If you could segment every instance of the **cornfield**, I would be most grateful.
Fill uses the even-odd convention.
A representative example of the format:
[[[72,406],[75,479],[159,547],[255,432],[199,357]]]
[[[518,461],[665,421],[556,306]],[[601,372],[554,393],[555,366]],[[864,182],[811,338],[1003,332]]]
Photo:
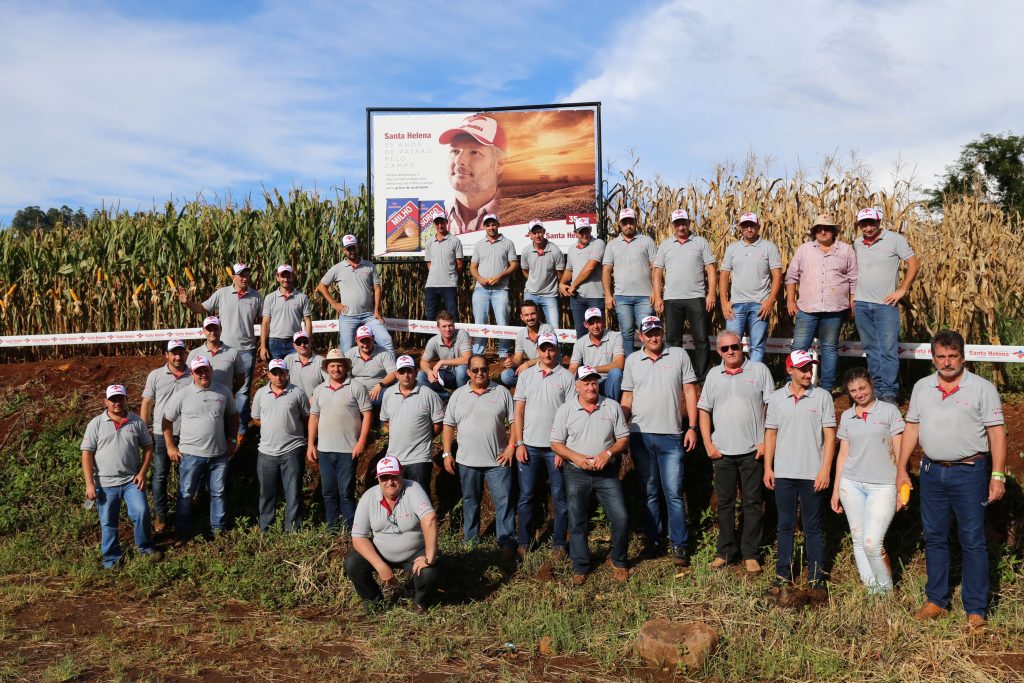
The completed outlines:
[[[362,189],[357,193],[344,190],[333,199],[295,190],[285,197],[274,189],[266,194],[263,207],[208,204],[200,201],[134,214],[111,211],[98,213],[84,229],[61,226],[47,232],[0,232],[0,326],[5,334],[36,334],[194,326],[199,322],[173,295],[173,286],[180,283],[200,297],[230,282],[229,265],[240,260],[253,266],[254,285],[266,293],[275,286],[271,272],[278,263],[295,265],[299,288],[311,294],[322,274],[341,257],[340,234],[365,234],[368,194]],[[670,211],[683,206],[691,213],[696,231],[709,239],[719,259],[735,236],[734,225],[741,212],[756,211],[762,220],[762,236],[777,243],[786,261],[805,239],[815,214],[831,213],[841,225],[840,240],[854,239],[854,217],[859,209],[870,205],[882,210],[887,228],[905,234],[924,265],[904,309],[903,339],[925,340],[939,327],[961,330],[971,343],[1000,343],[996,320],[1022,317],[1024,282],[1024,228],[993,205],[971,198],[949,201],[939,219],[913,198],[909,183],[897,183],[894,192],[872,191],[857,174],[823,171],[820,178],[772,178],[749,163],[739,173],[722,166],[708,179],[682,188],[640,179],[630,169],[605,194],[605,224],[612,227],[621,206],[636,208],[641,227],[658,241],[668,236]],[[422,287],[427,270],[421,263],[381,264],[385,316],[417,318],[424,314]],[[774,336],[788,336],[793,323],[780,305],[771,331]],[[462,277],[462,319],[470,319],[470,278]],[[334,316],[318,295],[311,296],[317,320]],[[513,302],[522,290],[522,277],[513,282]]]

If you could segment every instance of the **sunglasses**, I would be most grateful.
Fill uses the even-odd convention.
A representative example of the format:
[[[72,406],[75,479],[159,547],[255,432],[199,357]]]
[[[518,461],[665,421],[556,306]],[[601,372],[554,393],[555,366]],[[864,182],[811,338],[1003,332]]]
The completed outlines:
[[[293,344],[297,346],[305,346],[310,344],[310,341],[307,339],[299,339],[301,340],[294,341]]]
[[[400,475],[385,474],[377,476],[380,482],[396,482],[401,478]]]
[[[474,374],[479,373],[483,373],[487,372],[487,368],[485,367],[479,367],[477,368],[469,368],[469,372]]]
[[[400,374],[410,374],[414,372],[415,370],[414,368],[406,367],[402,367],[404,368],[397,369],[397,373]]]
[[[733,344],[720,346],[719,348],[720,352],[725,353],[731,351],[739,351],[742,349],[742,345],[738,343]]]

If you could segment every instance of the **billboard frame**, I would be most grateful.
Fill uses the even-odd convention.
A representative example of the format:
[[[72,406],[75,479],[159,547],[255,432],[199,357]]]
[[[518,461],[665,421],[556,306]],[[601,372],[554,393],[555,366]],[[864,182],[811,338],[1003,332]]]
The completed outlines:
[[[371,152],[372,148],[371,125],[372,116],[376,113],[415,113],[419,112],[458,113],[479,113],[505,111],[539,110],[557,108],[577,108],[592,107],[595,111],[597,174],[595,181],[595,199],[598,218],[598,235],[603,238],[606,234],[606,223],[604,213],[604,201],[601,111],[601,101],[506,106],[482,108],[462,107],[366,107],[366,178],[368,199],[367,220],[365,227],[365,238],[360,238],[363,244],[372,245],[374,220],[373,184]],[[383,256],[374,256],[374,262],[389,263],[416,263],[424,261],[422,257],[398,256],[391,257]]]

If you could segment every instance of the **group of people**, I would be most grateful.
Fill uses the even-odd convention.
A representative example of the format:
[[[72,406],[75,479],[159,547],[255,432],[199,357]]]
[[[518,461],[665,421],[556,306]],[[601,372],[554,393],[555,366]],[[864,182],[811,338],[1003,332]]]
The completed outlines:
[[[164,365],[149,374],[139,417],[127,412],[124,386],[108,387],[104,413],[91,421],[82,446],[87,495],[100,503],[103,562],[111,567],[122,559],[116,532],[121,497],[127,502],[140,551],[154,555],[144,488],[152,462],[154,530],[167,530],[167,475],[172,461],[180,468],[174,533],[180,546],[191,536],[192,501],[201,483],[209,488],[211,529],[224,530],[224,473],[249,424],[259,426],[260,529],[274,525],[280,487],[285,494],[285,530],[301,525],[300,488],[304,462],[319,467],[326,522],[331,528],[350,530],[354,541],[344,567],[369,609],[382,601],[379,583],[390,584],[399,565],[414,574],[416,607],[425,608],[438,573],[436,513],[431,502],[435,437],[441,435],[441,465],[462,485],[463,543],[473,547],[480,539],[480,504],[485,484],[494,504],[497,542],[506,561],[524,556],[536,546],[534,511],[550,494],[553,510],[552,557],[570,559],[574,585],[583,584],[595,567],[588,543],[590,499],[597,496],[611,528],[610,564],[615,581],[627,581],[630,523],[619,468],[627,452],[637,472],[644,558],[668,554],[680,569],[690,566],[690,541],[683,494],[684,455],[700,443],[714,464],[719,530],[713,569],[740,562],[748,573],[761,573],[765,491],[774,491],[778,520],[774,589],[800,580],[801,567],[792,562],[798,511],[805,537],[809,590],[824,593],[826,581],[822,526],[825,505],[847,513],[860,577],[873,592],[892,590],[892,575],[882,541],[895,512],[909,497],[908,459],[919,442],[925,452],[919,482],[929,581],[920,618],[939,616],[950,608],[949,527],[955,515],[964,556],[963,603],[972,627],[985,626],[988,573],[983,529],[985,505],[1002,497],[1006,443],[998,394],[990,383],[964,369],[964,340],[956,332],[942,331],[931,340],[936,373],[916,383],[905,419],[895,405],[896,372],[880,361],[883,344],[868,353],[868,368],[848,372],[843,385],[853,404],[837,422],[825,355],[818,384],[812,380],[816,360],[797,342],[786,360],[787,381],[779,389],[763,359],[766,320],[782,287],[778,249],[758,237],[757,217],[746,213],[739,222],[743,239],[727,249],[719,289],[729,325],[715,337],[721,363],[713,367],[680,348],[682,319],[689,319],[693,335],[715,303],[715,264],[705,240],[692,234],[684,210],[672,215],[676,236],[655,251],[627,208],[620,216],[621,234],[605,248],[585,224],[576,224],[581,243],[563,271],[555,247],[534,230],[530,256],[522,261],[527,283],[513,353],[499,351],[500,382],[493,381],[483,346],[455,327],[451,292],[425,288],[439,327],[416,362],[409,354],[396,357],[380,314],[381,290],[374,266],[360,257],[355,237],[344,236],[346,259],[329,270],[317,287],[340,316],[341,346],[322,357],[311,351],[309,300],[295,289],[291,266],[277,267],[278,290],[264,298],[249,286],[249,267],[236,263],[233,282],[199,305],[181,289],[180,301],[204,317],[205,343],[187,353],[181,340],[168,341]],[[841,249],[835,225],[822,216],[789,268],[787,297],[797,309],[798,322],[820,337],[853,307],[859,324],[889,325],[875,306],[895,307],[916,273],[916,260],[899,235],[878,229],[879,215],[861,212],[857,252]],[[507,278],[517,269],[516,256],[487,215],[488,239],[473,250],[474,310],[507,301]],[[566,368],[558,339],[548,321],[552,276],[581,326]],[[355,500],[356,465],[378,423],[387,442],[375,485]],[[444,231],[441,216],[435,247],[426,249],[430,272],[459,273],[462,249]],[[247,401],[257,351],[267,361],[267,383]],[[614,301],[621,331],[607,330],[604,306]],[[896,287],[901,259],[911,262],[902,286]],[[258,314],[263,315],[259,341],[251,333]],[[649,266],[648,293],[641,289],[643,265]],[[750,337],[750,358],[744,356],[742,334]],[[737,492],[743,507],[737,529]]]

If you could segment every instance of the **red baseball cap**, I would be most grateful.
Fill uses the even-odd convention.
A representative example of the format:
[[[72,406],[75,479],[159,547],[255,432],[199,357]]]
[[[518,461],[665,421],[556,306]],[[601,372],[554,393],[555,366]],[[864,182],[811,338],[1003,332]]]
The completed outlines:
[[[506,150],[507,142],[505,132],[499,123],[492,117],[476,114],[465,118],[462,124],[458,127],[446,130],[439,137],[439,144],[448,144],[458,135],[470,135],[481,144]]]

